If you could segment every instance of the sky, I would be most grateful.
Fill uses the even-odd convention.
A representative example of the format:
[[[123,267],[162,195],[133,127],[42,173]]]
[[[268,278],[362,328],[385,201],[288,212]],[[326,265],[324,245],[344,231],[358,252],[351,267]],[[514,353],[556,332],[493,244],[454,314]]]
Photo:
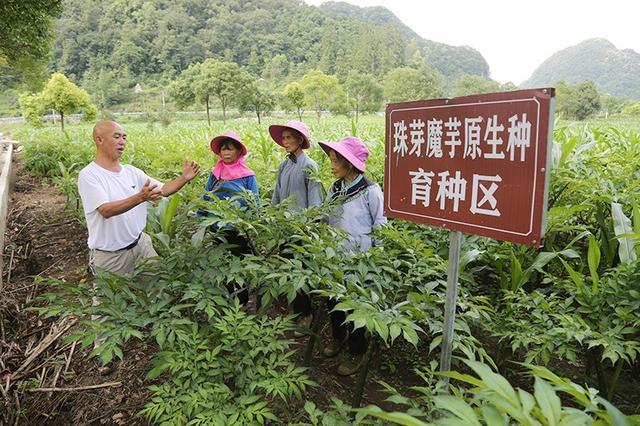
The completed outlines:
[[[605,38],[621,49],[630,48],[640,53],[640,26],[639,22],[640,2],[636,0],[607,0],[603,1],[585,0],[541,0],[526,2],[515,0],[456,0],[438,1],[426,0],[420,1],[398,0],[389,1],[375,0],[349,0],[345,2],[360,6],[385,6],[409,27],[423,38],[456,46],[465,45],[475,48],[482,54],[489,65],[492,79],[502,83],[511,82],[519,84],[526,80],[541,63],[557,51],[591,38]],[[320,5],[324,0],[304,0],[307,4]]]

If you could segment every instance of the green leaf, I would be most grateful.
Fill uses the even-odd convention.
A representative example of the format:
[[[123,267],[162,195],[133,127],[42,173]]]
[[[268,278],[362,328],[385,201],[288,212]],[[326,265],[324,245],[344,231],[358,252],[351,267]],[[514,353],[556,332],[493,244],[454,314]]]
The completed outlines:
[[[588,260],[588,264],[592,281],[592,293],[596,292],[599,284],[599,280],[598,269],[600,263],[601,255],[599,245],[594,235],[589,235]]]
[[[542,415],[544,415],[547,420],[549,426],[555,426],[559,422],[561,414],[561,403],[553,388],[544,380],[536,376],[534,384],[534,394],[540,408]]]
[[[389,334],[392,342],[399,336],[402,331],[401,327],[396,323],[392,323],[389,328]]]
[[[407,426],[426,426],[429,425],[416,418],[405,413],[395,412],[387,412],[383,410],[376,406],[369,406],[358,410],[358,412],[393,422],[400,425]]]
[[[629,426],[629,422],[626,416],[621,412],[614,406],[606,400],[602,399],[601,402],[605,406],[609,420],[609,424],[617,426]]]
[[[480,408],[483,418],[487,426],[508,426],[508,421],[505,415],[501,414],[497,409],[491,406],[487,405],[482,405]]]
[[[614,230],[616,237],[626,234],[632,233],[633,230],[631,224],[631,220],[624,215],[621,204],[612,201],[611,208],[611,212],[614,224]],[[622,238],[618,238],[619,246],[619,255],[621,262],[626,263],[637,259],[636,253],[634,249],[634,243],[632,238],[620,237]]]
[[[464,424],[481,426],[479,420],[472,407],[462,399],[454,396],[444,395],[446,396],[438,396],[434,397],[434,403],[439,408],[448,411],[465,422]]]
[[[167,365],[163,364],[161,365],[156,367],[151,370],[147,373],[146,378],[151,380],[154,379],[162,374],[168,367]]]
[[[514,406],[519,404],[519,400],[513,388],[505,378],[494,372],[486,365],[476,361],[468,360],[462,360],[478,374],[486,386],[494,391]]]

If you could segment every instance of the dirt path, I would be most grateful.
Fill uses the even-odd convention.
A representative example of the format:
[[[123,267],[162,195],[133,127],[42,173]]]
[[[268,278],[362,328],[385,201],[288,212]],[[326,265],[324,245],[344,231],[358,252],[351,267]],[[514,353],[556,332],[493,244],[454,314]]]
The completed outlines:
[[[87,356],[89,350],[81,350],[80,344],[73,348],[73,355],[69,361],[73,344],[64,340],[65,333],[36,356],[51,330],[62,322],[57,318],[43,319],[25,310],[37,295],[47,290],[34,284],[34,276],[49,277],[75,283],[87,280],[85,269],[87,256],[86,230],[65,207],[66,197],[22,168],[18,160],[16,164],[16,183],[10,202],[4,257],[6,264],[4,279],[5,285],[0,296],[0,375],[2,386],[0,393],[0,424],[53,424],[57,425],[84,424],[136,424],[145,423],[134,416],[141,408],[147,392],[142,382],[145,373],[137,370],[146,364],[146,352],[153,352],[142,345],[127,348],[127,358],[118,371],[106,378],[99,376]],[[122,382],[123,386],[73,392],[63,391],[50,393],[30,392],[24,388],[45,387],[73,388],[99,384],[107,382]],[[32,357],[32,362],[25,364]]]

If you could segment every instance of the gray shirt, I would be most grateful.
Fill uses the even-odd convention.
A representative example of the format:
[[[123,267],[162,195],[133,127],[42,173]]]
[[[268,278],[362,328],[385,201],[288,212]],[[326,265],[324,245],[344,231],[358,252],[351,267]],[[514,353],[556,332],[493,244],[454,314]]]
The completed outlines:
[[[344,246],[349,250],[353,250],[368,251],[372,246],[372,239],[370,235],[375,227],[386,224],[387,220],[383,212],[383,194],[379,185],[374,183],[346,200],[340,207],[337,207],[335,212],[328,220],[329,224],[338,228],[345,230],[349,233],[349,237]],[[327,196],[327,203],[330,199],[334,191],[332,185]]]
[[[279,166],[272,200],[272,204],[279,204],[291,196],[295,197],[294,202],[290,204],[292,210],[298,210],[322,204],[323,198],[323,190],[320,182],[310,177],[309,174],[317,172],[318,168],[317,163],[303,152],[297,157],[293,158],[289,155]]]

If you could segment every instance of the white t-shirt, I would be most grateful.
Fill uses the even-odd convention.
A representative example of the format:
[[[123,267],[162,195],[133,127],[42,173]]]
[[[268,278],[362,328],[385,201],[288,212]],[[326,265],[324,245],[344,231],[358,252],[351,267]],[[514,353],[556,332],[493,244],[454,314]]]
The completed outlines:
[[[124,213],[105,219],[96,209],[104,203],[125,199],[139,192],[148,179],[160,189],[164,184],[150,177],[141,170],[131,165],[122,165],[120,172],[113,172],[105,169],[93,162],[81,170],[78,177],[78,188],[82,201],[88,229],[88,248],[109,251],[119,250],[133,243],[145,227],[147,216],[147,202],[142,203]]]

